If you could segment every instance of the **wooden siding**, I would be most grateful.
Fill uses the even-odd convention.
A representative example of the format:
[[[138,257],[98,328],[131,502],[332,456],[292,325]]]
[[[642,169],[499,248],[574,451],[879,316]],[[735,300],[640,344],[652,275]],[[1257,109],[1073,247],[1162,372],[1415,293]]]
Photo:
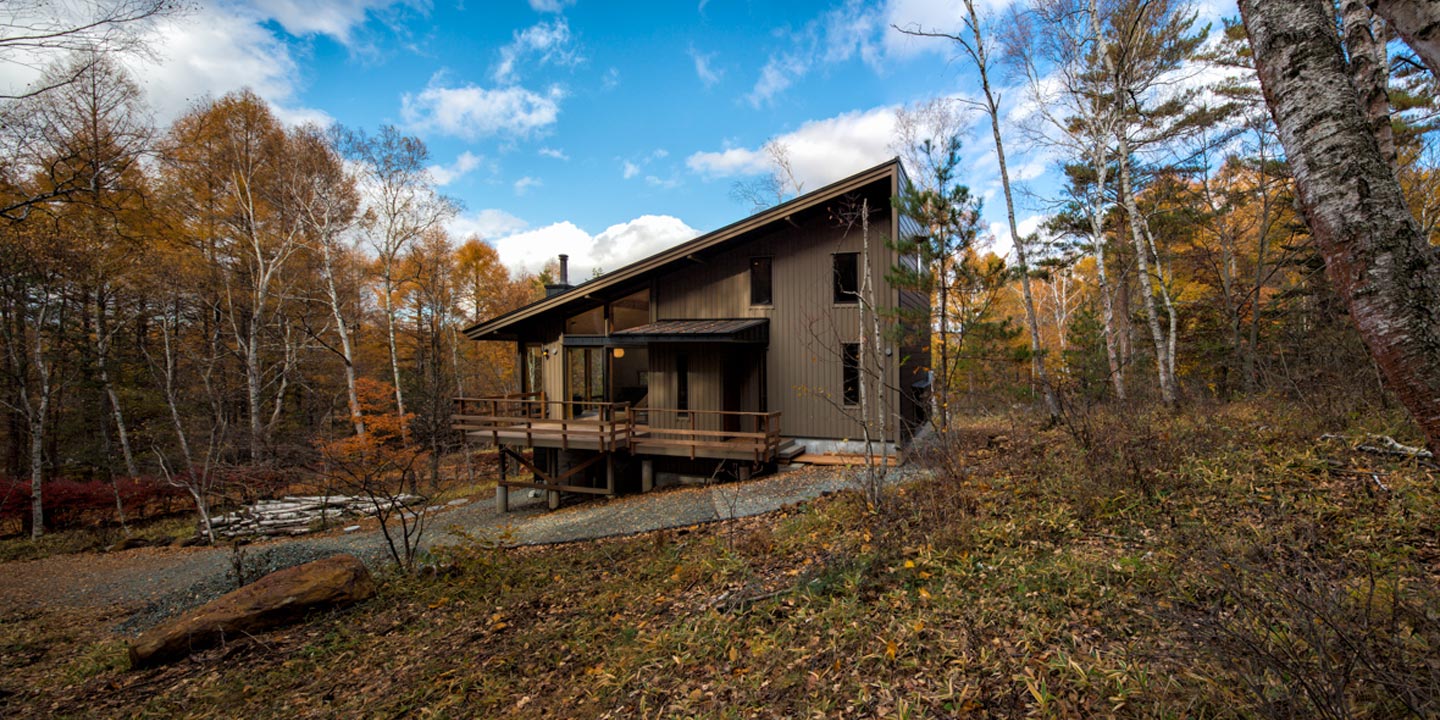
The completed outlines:
[[[824,212],[798,227],[785,226],[677,269],[657,282],[657,315],[660,319],[765,317],[770,319],[767,384],[768,410],[782,412],[782,432],[787,436],[842,439],[859,437],[858,424],[835,407],[843,398],[840,344],[858,341],[860,311],[857,306],[833,303],[833,253],[861,251],[861,231],[836,227]],[[871,221],[872,282],[876,288],[890,288],[884,281],[885,272],[894,262],[894,253],[885,248],[881,235],[893,237],[892,214],[886,204]],[[772,256],[773,302],[769,307],[749,305],[749,259],[758,256]],[[691,407],[720,408],[718,389],[711,393],[711,381],[696,381],[703,374],[695,353],[691,353]],[[655,407],[674,407],[671,396],[658,397],[651,391]],[[896,300],[893,293],[881,291],[878,300],[890,308]],[[898,368],[890,373],[890,383],[898,377]],[[714,384],[720,383],[717,367]]]

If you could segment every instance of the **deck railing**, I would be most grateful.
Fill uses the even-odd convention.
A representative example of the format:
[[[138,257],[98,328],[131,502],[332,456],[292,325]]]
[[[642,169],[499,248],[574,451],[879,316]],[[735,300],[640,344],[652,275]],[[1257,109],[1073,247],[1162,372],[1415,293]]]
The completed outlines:
[[[456,398],[451,427],[473,436],[488,436],[498,445],[502,440],[532,447],[537,437],[567,450],[572,442],[595,442],[601,451],[624,449],[642,454],[688,454],[689,458],[743,455],[752,457],[756,463],[774,460],[780,445],[780,412],[747,412],[633,407],[627,403],[547,400],[542,392],[475,398]],[[737,429],[724,429],[728,423]]]
[[[617,403],[582,401],[548,401],[543,392],[536,392],[481,398],[455,398],[451,427],[467,434],[490,435],[492,441],[499,445],[503,433],[505,440],[513,440],[523,436],[526,446],[532,446],[535,437],[559,439],[562,449],[568,450],[571,441],[595,441],[602,452],[628,448],[635,431],[635,422],[628,403]]]
[[[635,411],[645,431],[636,441],[642,451],[647,447],[674,447],[688,450],[690,459],[706,456],[705,450],[723,450],[753,453],[756,462],[763,462],[773,459],[780,444],[780,412],[756,412],[646,408]],[[744,430],[709,429],[716,427],[724,428],[728,420]],[[666,422],[657,425],[652,418],[664,418]]]

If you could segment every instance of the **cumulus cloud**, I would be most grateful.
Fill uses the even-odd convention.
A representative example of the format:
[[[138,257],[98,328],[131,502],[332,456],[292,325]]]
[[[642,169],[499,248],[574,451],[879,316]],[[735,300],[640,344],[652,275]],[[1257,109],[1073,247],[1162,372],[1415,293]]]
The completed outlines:
[[[700,233],[677,218],[664,215],[645,215],[627,222],[613,225],[593,236],[571,222],[567,221],[509,235],[493,241],[502,261],[514,272],[536,273],[561,252],[570,255],[571,280],[586,279],[596,268],[611,271],[695,237]]]
[[[529,189],[543,185],[543,183],[540,179],[528,176],[516,180],[513,184],[513,188],[516,195],[525,195]]]
[[[696,75],[706,87],[712,87],[722,79],[723,70],[713,68],[712,61],[717,53],[701,53],[693,45],[689,47],[688,52],[693,61]]]
[[[564,151],[556,148],[546,147],[541,147],[538,151],[539,155],[550,158],[563,161],[568,161],[570,158]]]
[[[542,94],[519,86],[500,88],[486,88],[468,83],[455,86],[446,85],[442,76],[437,74],[424,90],[416,94],[406,93],[402,98],[401,115],[409,129],[422,132],[430,131],[471,140],[489,136],[528,136],[554,124],[558,118],[560,102],[565,95],[558,86],[553,86]]]
[[[519,73],[518,65],[533,58],[538,65],[551,64],[563,66],[573,66],[583,61],[578,48],[573,43],[568,23],[563,17],[550,21],[542,21],[533,26],[514,33],[512,42],[500,49],[500,60],[492,74],[496,83],[507,84],[517,81]]]
[[[491,239],[516,233],[525,229],[528,225],[525,221],[505,211],[497,209],[486,209],[476,212],[465,212],[454,217],[447,225],[447,229],[454,238],[468,238],[472,236],[478,236],[483,239]]]
[[[303,36],[315,34],[327,35],[346,45],[351,44],[354,30],[365,23],[370,12],[396,4],[396,0],[250,0],[249,6],[259,13],[276,21],[289,33],[296,36]]]
[[[446,186],[480,166],[483,157],[468,151],[464,151],[449,166],[437,165],[430,166],[428,170],[435,184],[439,186]]]
[[[623,179],[630,179],[635,177],[641,173],[640,167],[633,162],[627,160],[623,162],[622,171]]]
[[[558,13],[563,11],[565,7],[569,6],[574,4],[576,0],[529,0],[529,4],[534,11],[539,12]]]
[[[865,111],[854,111],[831,118],[807,122],[795,131],[777,137],[776,141],[786,147],[798,180],[808,189],[813,189],[878,163],[894,155],[890,148],[895,132],[895,107],[880,107]],[[762,148],[731,147],[720,151],[697,152],[687,158],[686,165],[691,170],[709,177],[730,178],[761,174],[770,171],[770,159]]]

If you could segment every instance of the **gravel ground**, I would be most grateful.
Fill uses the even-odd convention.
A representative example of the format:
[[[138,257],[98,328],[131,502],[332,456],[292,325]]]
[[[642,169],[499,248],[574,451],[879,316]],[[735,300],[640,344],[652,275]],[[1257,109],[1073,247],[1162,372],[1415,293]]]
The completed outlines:
[[[657,492],[582,502],[547,513],[543,499],[532,499],[524,490],[511,492],[511,512],[496,513],[492,497],[484,497],[458,507],[448,507],[429,516],[424,546],[452,542],[451,528],[516,544],[534,545],[570,542],[637,533],[759,514],[857,485],[857,471],[831,467],[792,466],[777,474],[741,483],[669,488]],[[104,608],[134,611],[116,628],[125,634],[136,633],[178,613],[208,601],[234,588],[233,551],[219,548],[145,548],[116,553],[68,555],[6,565],[0,573],[0,603],[14,607],[38,604],[63,607]],[[384,537],[377,529],[348,534],[281,540],[246,546],[246,568],[250,578],[338,553],[353,553],[376,571],[391,563]],[[914,472],[908,466],[891,472],[890,483],[904,482]]]

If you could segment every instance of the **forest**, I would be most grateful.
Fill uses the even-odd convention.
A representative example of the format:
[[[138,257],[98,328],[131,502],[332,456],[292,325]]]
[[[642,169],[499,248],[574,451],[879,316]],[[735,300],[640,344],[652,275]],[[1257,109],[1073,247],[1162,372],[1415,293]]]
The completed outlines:
[[[316,474],[326,441],[365,434],[361,394],[385,397],[433,484],[459,443],[449,424],[450,398],[516,390],[513,353],[498,343],[469,343],[460,329],[542,296],[545,277],[512,276],[485,237],[450,237],[445,224],[461,208],[433,182],[425,142],[390,125],[373,130],[283,124],[253,91],[203,99],[167,127],[155,127],[134,77],[101,46],[82,49],[56,44],[39,91],[6,101],[0,189],[4,382],[0,516],[9,531],[38,536],[57,523],[125,521],[167,497],[204,507],[249,499]],[[913,187],[894,202],[929,232],[892,241],[924,262],[895,281],[931,293],[936,420],[1038,405],[1055,421],[1103,404],[1182,406],[1257,397],[1283,398],[1335,417],[1405,400],[1356,325],[1350,286],[1337,290],[1333,260],[1297,209],[1305,203],[1282,131],[1261,93],[1251,41],[1237,18],[1214,35],[1185,2],[1038,1],[1003,18],[983,17],[971,3],[964,32],[897,27],[926,41],[951,44],[984,85],[980,98],[943,95],[899,109],[892,148],[906,160]],[[1343,3],[1344,42],[1355,72],[1379,89],[1365,109],[1416,230],[1432,246],[1440,237],[1440,157],[1433,71],[1388,25],[1358,3]],[[992,128],[1015,252],[994,247],[959,164],[961,135],[971,125]],[[1051,211],[1043,228],[1025,237],[1016,226],[1015,196],[1027,191],[1005,173],[1005,146],[1047,149],[1064,194],[1039,199]],[[795,194],[785,146],[772,142],[773,175],[747,190],[760,207]],[[168,3],[126,3],[139,17],[173,11]],[[1013,103],[1033,109],[1015,123]]]

